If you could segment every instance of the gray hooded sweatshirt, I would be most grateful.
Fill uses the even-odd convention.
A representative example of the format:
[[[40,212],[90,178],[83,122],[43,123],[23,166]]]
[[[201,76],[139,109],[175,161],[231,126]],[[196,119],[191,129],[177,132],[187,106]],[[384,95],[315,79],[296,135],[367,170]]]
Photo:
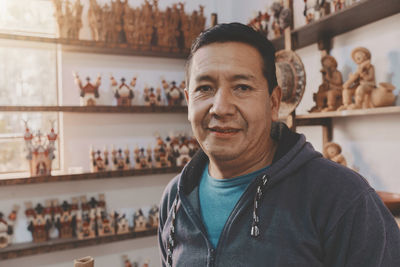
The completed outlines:
[[[320,267],[324,266],[341,267],[400,267],[400,231],[393,217],[377,195],[363,177],[347,168],[325,159],[306,141],[304,136],[289,131],[285,125],[279,124],[271,135],[278,143],[278,148],[271,166],[267,171],[250,183],[231,213],[224,226],[216,250],[208,239],[200,213],[198,190],[199,181],[208,158],[204,152],[198,152],[181,173],[170,182],[163,195],[160,207],[160,221],[158,235],[162,266],[179,266],[198,267],[210,266],[232,267],[236,266],[301,267]]]

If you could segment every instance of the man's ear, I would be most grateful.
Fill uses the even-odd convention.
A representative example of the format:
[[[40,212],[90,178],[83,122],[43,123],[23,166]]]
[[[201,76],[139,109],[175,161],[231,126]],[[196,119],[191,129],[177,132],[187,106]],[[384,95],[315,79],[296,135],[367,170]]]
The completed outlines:
[[[271,117],[272,121],[278,121],[279,117],[279,109],[281,101],[282,92],[281,88],[277,85],[273,90],[270,96],[270,97]]]

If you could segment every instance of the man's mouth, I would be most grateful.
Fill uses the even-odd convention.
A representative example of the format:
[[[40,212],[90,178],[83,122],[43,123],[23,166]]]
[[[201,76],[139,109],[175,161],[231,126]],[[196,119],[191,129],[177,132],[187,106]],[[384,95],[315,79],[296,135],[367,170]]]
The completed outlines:
[[[240,130],[241,129],[226,127],[211,127],[207,129],[214,133],[220,135],[232,135],[239,132]]]

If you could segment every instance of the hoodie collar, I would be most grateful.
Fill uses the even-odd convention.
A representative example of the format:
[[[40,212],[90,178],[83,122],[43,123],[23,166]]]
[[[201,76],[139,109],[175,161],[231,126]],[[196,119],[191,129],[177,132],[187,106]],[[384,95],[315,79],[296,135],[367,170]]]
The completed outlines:
[[[269,184],[271,185],[276,183],[288,174],[296,170],[302,165],[314,157],[320,157],[321,155],[312,148],[311,144],[307,143],[304,135],[292,132],[288,128],[284,123],[278,122],[273,122],[271,132],[271,137],[278,142],[278,147],[273,159],[271,166],[267,171],[272,178]],[[209,160],[204,151],[200,149],[181,173],[178,183],[178,190],[182,192],[186,195],[190,194],[198,185],[205,166]],[[299,154],[303,154],[300,157]]]

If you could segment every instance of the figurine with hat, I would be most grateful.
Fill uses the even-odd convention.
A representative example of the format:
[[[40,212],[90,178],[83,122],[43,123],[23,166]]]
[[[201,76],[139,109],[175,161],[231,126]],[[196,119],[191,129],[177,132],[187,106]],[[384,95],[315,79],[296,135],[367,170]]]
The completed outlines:
[[[342,76],[341,72],[337,70],[337,62],[334,56],[326,55],[321,58],[322,69],[321,70],[323,82],[319,87],[318,92],[314,94],[314,100],[316,104],[309,112],[333,111],[337,109],[342,103],[342,97],[343,83]]]

